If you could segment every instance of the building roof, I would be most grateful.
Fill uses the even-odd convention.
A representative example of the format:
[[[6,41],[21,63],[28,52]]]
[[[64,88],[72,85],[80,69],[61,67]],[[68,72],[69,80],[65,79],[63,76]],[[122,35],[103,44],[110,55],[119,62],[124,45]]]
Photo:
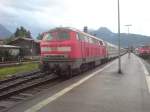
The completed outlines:
[[[0,48],[21,48],[18,46],[6,45],[0,45]]]
[[[22,37],[17,37],[13,39],[10,43],[17,40],[23,40],[30,41],[34,41],[36,43],[40,43],[40,41],[30,38]]]

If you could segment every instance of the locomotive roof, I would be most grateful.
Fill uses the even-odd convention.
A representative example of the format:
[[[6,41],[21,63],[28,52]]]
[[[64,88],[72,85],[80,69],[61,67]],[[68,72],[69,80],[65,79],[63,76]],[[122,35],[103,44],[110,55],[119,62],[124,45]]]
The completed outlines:
[[[106,44],[111,47],[118,48],[118,46],[110,43],[106,41],[105,41],[102,39],[89,34],[79,30],[75,28],[67,27],[58,27],[54,29],[51,29],[54,30],[61,29],[74,31],[80,33],[81,33],[90,37],[104,42],[105,46]],[[51,31],[52,30],[50,30],[50,31]]]
[[[74,31],[80,33],[81,33],[92,38],[99,40],[104,42],[105,45],[105,41],[99,38],[84,32],[74,28],[68,27],[58,27],[54,29],[51,29],[54,30],[61,29]],[[52,30],[50,30],[50,31],[51,31]]]
[[[56,27],[58,28],[52,29],[53,30],[61,29],[74,31],[80,33],[81,33],[85,35],[89,36],[98,40],[105,41],[101,39],[89,34],[74,28],[68,27]],[[51,30],[50,30],[50,31],[51,31]]]

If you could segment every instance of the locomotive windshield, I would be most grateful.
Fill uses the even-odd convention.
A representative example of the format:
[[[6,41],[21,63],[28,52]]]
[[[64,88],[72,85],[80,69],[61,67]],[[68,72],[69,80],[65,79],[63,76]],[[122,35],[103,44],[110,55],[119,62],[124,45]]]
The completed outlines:
[[[69,38],[69,32],[65,31],[58,31],[54,32],[49,32],[44,35],[43,40],[49,41],[58,40],[68,40]]]

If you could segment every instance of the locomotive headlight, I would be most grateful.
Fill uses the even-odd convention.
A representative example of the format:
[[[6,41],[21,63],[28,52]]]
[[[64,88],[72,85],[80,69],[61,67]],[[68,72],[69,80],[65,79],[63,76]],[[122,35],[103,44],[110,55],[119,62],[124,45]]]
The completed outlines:
[[[67,46],[65,47],[57,47],[57,51],[71,52],[69,51],[71,51],[71,47]]]

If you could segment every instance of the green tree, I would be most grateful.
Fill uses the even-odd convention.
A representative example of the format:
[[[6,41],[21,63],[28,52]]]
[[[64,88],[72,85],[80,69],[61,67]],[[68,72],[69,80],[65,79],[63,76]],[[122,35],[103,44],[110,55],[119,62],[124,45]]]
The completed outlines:
[[[33,38],[31,36],[31,32],[28,30],[26,33],[26,37],[29,38]]]
[[[33,38],[31,37],[31,33],[28,29],[27,31],[22,25],[20,28],[17,28],[14,34],[15,37],[24,38],[24,37],[29,38]]]
[[[42,40],[42,34],[38,34],[38,36],[36,37],[38,40]]]
[[[21,29],[17,28],[15,33],[14,34],[15,37],[18,37],[19,36],[19,32],[20,30]]]

